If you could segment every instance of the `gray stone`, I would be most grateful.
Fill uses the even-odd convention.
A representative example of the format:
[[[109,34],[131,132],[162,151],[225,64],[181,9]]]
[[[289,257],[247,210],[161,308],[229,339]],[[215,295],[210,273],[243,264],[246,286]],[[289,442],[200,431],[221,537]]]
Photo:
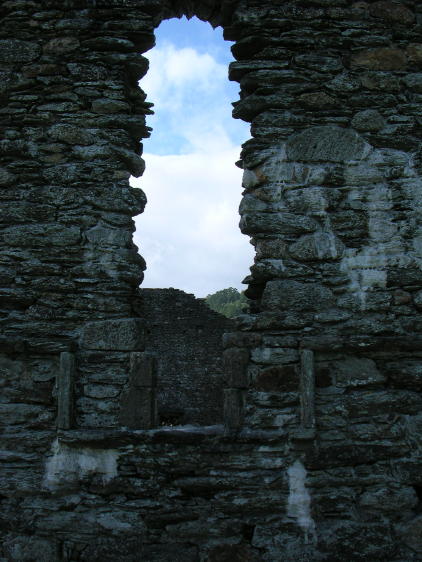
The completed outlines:
[[[9,64],[12,63],[26,63],[35,60],[40,55],[40,48],[37,43],[15,39],[4,39],[0,41],[0,62]]]
[[[418,553],[422,553],[422,514],[413,518],[405,524],[401,526],[400,532],[402,539],[407,546]]]
[[[382,116],[377,110],[367,110],[361,111],[355,114],[351,122],[352,126],[356,129],[360,131],[373,131],[375,132],[381,130],[385,126],[385,122]]]
[[[422,73],[415,73],[411,74],[409,73],[402,79],[405,84],[409,89],[418,93],[422,93]]]
[[[130,358],[130,383],[133,388],[151,387],[155,387],[157,383],[156,362],[155,356],[149,353],[143,352],[132,352]]]
[[[108,228],[102,225],[98,225],[88,230],[86,233],[87,240],[93,244],[108,247],[112,246],[123,247],[129,247],[132,238],[129,232],[119,229]]]
[[[328,126],[323,126],[319,127],[313,127],[292,136],[287,140],[286,149],[288,158],[293,161],[299,161],[322,162],[326,161],[337,162],[344,162],[363,159],[369,152],[370,148],[363,138],[358,135],[355,131],[338,127]]]
[[[304,261],[327,260],[335,260],[342,257],[344,250],[344,245],[339,238],[332,233],[328,232],[319,231],[312,234],[301,236],[298,241],[289,246],[289,252],[292,257]]]
[[[244,415],[244,406],[245,398],[243,390],[235,389],[224,389],[224,420],[226,428],[228,432],[239,430],[242,426]]]
[[[264,233],[285,234],[295,234],[317,230],[318,224],[314,219],[304,216],[283,211],[278,213],[248,213],[243,215],[240,222],[240,229],[246,234]]]
[[[417,292],[416,292],[413,297],[414,303],[416,307],[418,310],[422,310],[422,290]]]
[[[83,348],[88,349],[129,351],[142,350],[144,346],[144,328],[143,323],[140,319],[134,318],[126,318],[122,319],[114,319],[87,323],[83,329],[80,343]]]
[[[90,132],[79,127],[73,126],[69,124],[62,123],[52,126],[49,130],[49,134],[52,139],[74,145],[86,145],[94,143],[95,138],[94,134],[90,133]]]
[[[343,73],[338,75],[333,79],[326,84],[325,87],[335,92],[344,93],[348,93],[357,91],[360,87],[360,82],[357,78],[352,75],[348,73]]]
[[[294,363],[298,361],[299,357],[298,351],[294,349],[288,348],[279,348],[261,347],[253,350],[251,356],[251,360],[257,363],[268,364],[285,364]]]
[[[113,99],[109,98],[102,98],[104,99],[99,99],[92,102],[92,110],[96,113],[103,114],[126,113],[130,111],[130,107],[128,103]]]
[[[249,361],[249,352],[247,349],[237,348],[233,348],[224,350],[223,357],[224,373],[227,386],[231,388],[247,388],[249,384],[247,369]]]
[[[60,368],[57,382],[58,392],[58,396],[57,400],[58,404],[57,423],[57,427],[60,429],[69,429],[72,427],[74,415],[74,390],[76,363],[74,354],[67,352],[62,352],[60,355]]]
[[[79,40],[75,37],[63,37],[52,39],[43,46],[43,52],[48,55],[62,55],[74,51],[79,48],[80,44]]]
[[[332,292],[326,287],[312,283],[306,283],[290,280],[275,280],[267,283],[262,299],[262,306],[264,310],[318,310],[326,308],[334,303],[334,298]]]

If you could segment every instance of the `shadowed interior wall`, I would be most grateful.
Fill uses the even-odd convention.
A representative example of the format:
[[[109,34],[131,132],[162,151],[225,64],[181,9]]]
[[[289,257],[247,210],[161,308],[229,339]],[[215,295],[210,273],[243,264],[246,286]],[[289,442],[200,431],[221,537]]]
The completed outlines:
[[[175,561],[384,560],[398,562],[421,559],[421,429],[422,281],[421,179],[422,13],[417,1],[296,0],[280,3],[264,0],[95,0],[7,0],[0,5],[1,118],[0,217],[2,252],[0,264],[0,348],[2,448],[0,458],[0,556],[5,560],[116,560]],[[137,84],[149,66],[142,54],[154,45],[154,30],[163,19],[186,14],[223,26],[226,39],[234,41],[229,77],[240,83],[240,99],[234,103],[234,117],[250,122],[252,138],[244,143],[240,160],[244,171],[240,229],[255,243],[256,259],[247,280],[251,309],[224,338],[224,427],[154,428],[156,376],[152,352],[148,348],[139,290],[144,263],[132,241],[133,217],[144,209],[145,194],[129,186],[128,177],[143,174],[140,140],[150,134],[144,120],[151,107]]]
[[[204,301],[177,289],[142,289],[140,314],[146,321],[146,348],[155,355],[157,366],[157,405],[160,424],[198,423],[204,426],[223,422],[223,391],[224,385],[222,357],[223,353],[222,338],[224,333],[235,329],[234,321],[226,318],[210,309]]]

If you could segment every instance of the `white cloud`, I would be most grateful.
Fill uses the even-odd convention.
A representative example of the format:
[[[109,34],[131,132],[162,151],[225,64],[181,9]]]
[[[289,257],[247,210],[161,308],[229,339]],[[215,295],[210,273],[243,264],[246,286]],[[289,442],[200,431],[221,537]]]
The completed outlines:
[[[234,166],[238,150],[234,148],[210,155],[200,153],[184,155],[161,156],[146,154],[147,169],[143,178],[131,182],[139,186],[147,193],[148,202],[145,212],[136,218],[135,241],[148,265],[143,286],[148,287],[161,287],[172,286],[203,296],[229,286],[242,287],[240,282],[249,272],[249,268],[253,261],[253,250],[247,237],[241,234],[238,228],[238,206],[241,194],[241,171]]]
[[[198,92],[204,93],[208,96],[221,90],[223,81],[227,79],[227,67],[219,63],[208,53],[201,54],[192,48],[177,49],[172,43],[165,42],[162,47],[153,49],[147,56],[150,62],[150,69],[146,76],[141,82],[141,86],[155,103],[157,110],[167,109],[174,110],[179,108],[186,103],[187,94],[194,89],[196,98]]]

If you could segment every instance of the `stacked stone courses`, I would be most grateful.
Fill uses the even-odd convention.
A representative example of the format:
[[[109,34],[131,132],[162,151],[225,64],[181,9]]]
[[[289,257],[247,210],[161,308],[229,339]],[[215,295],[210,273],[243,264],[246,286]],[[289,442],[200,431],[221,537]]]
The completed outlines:
[[[0,407],[2,430],[0,453],[0,561],[100,561],[191,562],[368,561],[411,562],[422,558],[422,278],[421,151],[422,99],[422,4],[416,1],[276,0],[4,0],[0,6],[0,200]],[[129,185],[129,175],[143,175],[142,142],[151,132],[147,122],[153,104],[137,83],[148,71],[147,51],[154,46],[154,30],[163,19],[192,15],[224,29],[225,38],[233,42],[229,78],[240,85],[239,99],[234,101],[233,116],[251,123],[251,138],[244,143],[238,164],[243,170],[243,196],[239,195],[242,233],[251,237],[257,256],[245,281],[251,309],[233,324],[202,315],[204,305],[179,292],[141,293],[145,263],[133,242],[133,217],[143,211],[147,196]],[[191,362],[179,381],[163,365],[178,347],[177,324],[169,331],[173,305],[175,320],[181,309],[201,318],[200,348],[212,340],[215,352],[198,356],[187,343],[199,327],[185,315],[183,351]],[[160,401],[166,398],[185,413],[179,420],[160,415]],[[217,331],[223,332],[224,353],[219,358]],[[160,324],[169,332],[160,341]]]

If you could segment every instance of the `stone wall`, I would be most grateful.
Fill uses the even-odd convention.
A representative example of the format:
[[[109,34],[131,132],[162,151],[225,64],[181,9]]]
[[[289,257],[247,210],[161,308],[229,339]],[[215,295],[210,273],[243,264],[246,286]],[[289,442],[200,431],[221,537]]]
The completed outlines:
[[[204,425],[223,422],[223,390],[224,384],[222,358],[223,353],[222,342],[223,333],[234,330],[234,322],[211,310],[202,300],[176,289],[141,289],[141,299],[140,314],[146,321],[146,348],[156,357],[158,414],[160,424],[198,423]]]
[[[1,116],[2,124],[0,183],[2,255],[0,265],[0,346],[2,450],[0,456],[0,556],[5,560],[100,560],[191,561],[368,560],[409,561],[421,558],[421,464],[422,282],[421,179],[422,11],[417,1],[296,0],[277,4],[269,0],[65,0],[6,0],[0,7]],[[224,338],[224,427],[156,428],[154,358],[147,344],[139,290],[144,263],[132,241],[133,216],[142,211],[146,196],[128,185],[129,174],[143,174],[140,140],[150,134],[144,120],[151,110],[137,84],[149,66],[142,54],[154,45],[154,29],[163,18],[195,15],[224,28],[225,38],[234,41],[230,78],[240,83],[240,100],[235,102],[234,116],[250,122],[252,138],[243,145],[244,195],[240,205],[242,231],[253,238],[257,257],[247,280],[251,309]]]

